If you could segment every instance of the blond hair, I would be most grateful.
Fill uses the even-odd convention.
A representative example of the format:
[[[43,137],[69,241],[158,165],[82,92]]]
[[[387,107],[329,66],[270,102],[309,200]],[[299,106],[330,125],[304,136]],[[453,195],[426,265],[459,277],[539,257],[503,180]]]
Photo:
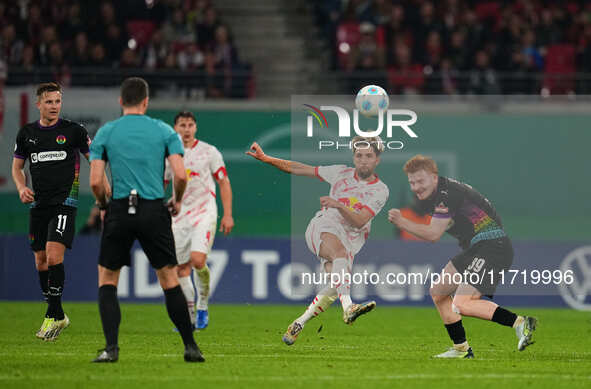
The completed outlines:
[[[408,174],[418,172],[416,171],[424,170],[429,173],[438,174],[438,168],[436,163],[431,157],[425,156],[418,154],[413,157],[406,162],[403,168],[403,171]]]

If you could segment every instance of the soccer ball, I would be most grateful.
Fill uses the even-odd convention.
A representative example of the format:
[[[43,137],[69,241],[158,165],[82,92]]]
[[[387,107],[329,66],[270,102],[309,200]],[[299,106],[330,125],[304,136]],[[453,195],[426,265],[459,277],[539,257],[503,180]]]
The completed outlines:
[[[360,113],[367,117],[375,117],[382,111],[386,110],[389,105],[389,97],[385,90],[379,86],[373,85],[369,85],[360,89],[356,97],[355,102],[356,107]]]

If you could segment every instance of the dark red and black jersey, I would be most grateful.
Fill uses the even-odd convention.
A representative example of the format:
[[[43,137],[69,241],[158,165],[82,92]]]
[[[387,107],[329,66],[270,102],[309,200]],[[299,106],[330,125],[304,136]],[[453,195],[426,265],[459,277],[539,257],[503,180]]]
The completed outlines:
[[[460,245],[463,249],[467,248],[477,241],[498,238],[505,235],[500,217],[489,200],[469,185],[450,178],[439,176],[436,190],[429,198],[418,202],[420,209],[436,218],[451,218],[452,222],[447,232],[458,240]]]
[[[85,154],[89,152],[90,139],[86,130],[80,124],[64,119],[59,119],[55,126],[43,127],[38,121],[27,124],[18,131],[15,148],[14,157],[29,160],[29,166],[35,198],[32,207],[41,207],[60,204],[77,207],[79,184],[80,154]]]

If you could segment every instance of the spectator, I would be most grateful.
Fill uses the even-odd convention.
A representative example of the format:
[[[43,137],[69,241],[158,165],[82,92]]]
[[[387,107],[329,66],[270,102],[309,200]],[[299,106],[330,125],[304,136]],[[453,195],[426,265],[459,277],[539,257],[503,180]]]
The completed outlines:
[[[22,55],[22,59],[21,63],[19,67],[23,70],[29,72],[33,72],[35,69],[36,64],[35,55],[35,51],[32,45],[28,45],[24,47]]]
[[[77,36],[78,33],[87,30],[81,14],[81,7],[78,2],[74,2],[69,6],[68,11],[68,17],[63,23],[59,25],[59,32],[60,40],[64,41],[68,41],[72,37]]]
[[[472,94],[481,95],[500,94],[501,90],[499,84],[498,77],[494,69],[490,65],[489,55],[485,51],[481,50],[476,53],[476,63],[475,69],[470,72],[470,78],[468,88],[468,93]]]
[[[149,69],[155,69],[163,66],[166,59],[171,52],[168,45],[165,44],[163,38],[162,30],[157,30],[153,33],[148,45],[144,49],[144,66]]]
[[[423,69],[421,65],[412,63],[411,58],[410,49],[402,43],[398,43],[396,46],[395,51],[396,56],[395,65],[389,69],[389,82],[391,92],[402,94],[415,94],[419,93],[423,85]]]
[[[22,52],[24,47],[24,43],[17,38],[15,24],[8,24],[3,27],[2,32],[0,39],[0,58],[2,58],[6,65],[10,66],[13,65],[17,65],[21,62],[22,58]]]
[[[85,67],[89,66],[91,61],[90,57],[89,46],[87,36],[85,32],[81,31],[76,34],[74,45],[69,61],[73,66],[78,67]]]
[[[110,65],[110,64],[106,56],[106,51],[104,47],[101,43],[95,43],[92,48],[90,57],[92,58],[90,62],[93,67],[106,67]]]
[[[206,47],[209,43],[214,41],[215,37],[215,31],[220,23],[219,23],[217,11],[212,7],[210,7],[205,10],[205,15],[204,19],[202,23],[197,24],[197,42],[202,48]]]
[[[526,58],[536,70],[542,70],[544,65],[544,60],[540,52],[535,44],[535,36],[533,30],[527,30],[523,36],[521,41],[522,43],[522,51]]]
[[[106,32],[105,37],[102,42],[103,42],[106,52],[107,57],[111,63],[117,62],[121,56],[124,49],[128,46],[128,42],[122,37],[121,31],[121,27],[114,23],[110,23],[106,28]]]
[[[121,58],[119,64],[119,68],[126,69],[124,68],[129,68],[133,69],[138,67],[138,59],[136,53],[133,49],[129,48],[127,48],[123,50],[121,54]]]
[[[173,11],[172,18],[164,23],[162,27],[162,33],[164,41],[168,44],[173,43],[191,44],[195,42],[195,33],[193,29],[189,24],[185,22],[185,16],[182,10],[179,8]]]

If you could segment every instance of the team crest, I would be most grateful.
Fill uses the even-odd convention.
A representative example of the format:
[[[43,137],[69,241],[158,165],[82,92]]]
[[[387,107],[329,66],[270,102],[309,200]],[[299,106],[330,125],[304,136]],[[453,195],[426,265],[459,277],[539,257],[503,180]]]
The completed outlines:
[[[436,206],[434,211],[435,213],[439,213],[444,214],[449,213],[449,209],[442,201],[440,204]]]
[[[66,141],[66,137],[63,135],[58,135],[56,139],[56,142],[61,145],[62,143],[63,145]]]

